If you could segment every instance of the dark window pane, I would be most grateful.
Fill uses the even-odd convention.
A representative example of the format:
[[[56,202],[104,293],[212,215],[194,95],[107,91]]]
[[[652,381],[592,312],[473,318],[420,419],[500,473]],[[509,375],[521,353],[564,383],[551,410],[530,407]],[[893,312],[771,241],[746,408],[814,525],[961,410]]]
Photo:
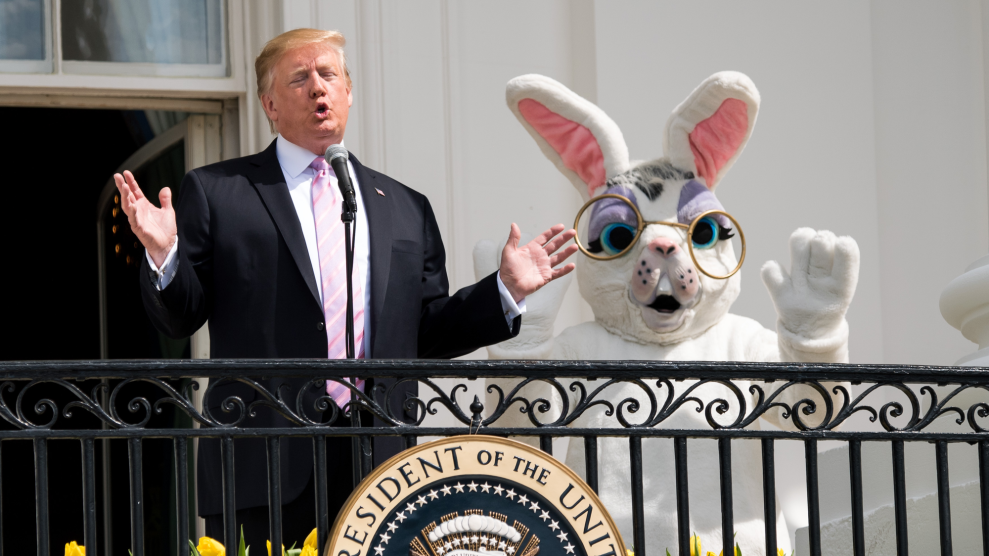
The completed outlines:
[[[0,0],[0,60],[45,60],[44,0]]]
[[[63,60],[86,61],[179,64],[222,64],[222,28],[220,0],[62,0],[61,9]]]

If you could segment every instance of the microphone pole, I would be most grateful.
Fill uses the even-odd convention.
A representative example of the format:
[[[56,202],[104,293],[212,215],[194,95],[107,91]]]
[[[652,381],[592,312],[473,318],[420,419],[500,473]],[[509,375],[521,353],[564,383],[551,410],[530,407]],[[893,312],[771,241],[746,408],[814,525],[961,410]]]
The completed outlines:
[[[334,144],[327,148],[324,158],[332,167],[337,177],[338,186],[342,195],[341,211],[341,219],[344,225],[344,241],[345,251],[347,296],[345,329],[346,357],[349,361],[356,359],[355,333],[354,329],[353,270],[354,260],[352,226],[356,219],[357,207],[355,194],[348,167],[349,153],[342,145]],[[355,435],[352,439],[352,458],[353,484],[355,489],[363,478],[363,462],[365,458],[371,459],[370,445],[364,447],[365,440]],[[361,420],[358,408],[359,404],[355,392],[351,389],[350,414],[352,428],[361,428]]]

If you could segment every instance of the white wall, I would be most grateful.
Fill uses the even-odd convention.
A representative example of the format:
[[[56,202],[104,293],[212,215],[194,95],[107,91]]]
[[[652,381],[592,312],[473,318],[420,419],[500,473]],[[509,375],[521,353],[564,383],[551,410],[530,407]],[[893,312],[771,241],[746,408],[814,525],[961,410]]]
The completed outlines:
[[[355,82],[355,101],[346,143],[363,161],[430,196],[448,251],[448,268],[453,288],[473,283],[472,246],[482,238],[503,240],[512,221],[535,233],[556,222],[571,222],[579,197],[543,156],[503,104],[504,84],[513,76],[533,72],[552,76],[599,104],[621,127],[633,158],[646,159],[661,155],[661,130],[670,111],[705,77],[724,68],[747,72],[759,88],[764,102],[749,146],[717,192],[723,203],[739,219],[749,241],[743,291],[733,310],[773,328],[776,315],[757,271],[766,260],[789,261],[787,239],[796,227],[809,226],[855,237],[863,251],[860,284],[849,314],[852,362],[951,364],[973,347],[941,319],[936,304],[942,287],[989,248],[982,4],[978,0],[924,1],[877,0],[869,3],[852,0],[794,3],[777,0],[738,2],[546,0],[475,2],[451,0],[392,1],[380,0],[286,0],[254,18],[268,26],[255,37],[281,29],[308,26],[340,29],[349,37],[348,54]],[[558,330],[593,317],[573,286],[557,324]],[[262,148],[271,138],[259,123],[246,144]]]
[[[876,172],[881,273],[883,343],[887,362],[950,364],[975,348],[939,317],[938,295],[945,285],[989,249],[989,204],[986,185],[985,95],[983,88],[982,4],[972,1],[937,2],[884,0],[872,2]]]

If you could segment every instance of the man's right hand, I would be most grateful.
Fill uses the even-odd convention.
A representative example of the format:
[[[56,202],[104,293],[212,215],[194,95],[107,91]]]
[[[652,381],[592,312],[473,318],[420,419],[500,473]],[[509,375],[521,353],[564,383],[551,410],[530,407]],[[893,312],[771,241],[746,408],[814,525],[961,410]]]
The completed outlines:
[[[177,230],[175,212],[172,206],[170,188],[163,188],[159,194],[161,208],[154,206],[144,195],[130,170],[122,174],[114,174],[115,183],[121,197],[121,205],[127,217],[131,228],[158,268],[162,266],[177,237]]]

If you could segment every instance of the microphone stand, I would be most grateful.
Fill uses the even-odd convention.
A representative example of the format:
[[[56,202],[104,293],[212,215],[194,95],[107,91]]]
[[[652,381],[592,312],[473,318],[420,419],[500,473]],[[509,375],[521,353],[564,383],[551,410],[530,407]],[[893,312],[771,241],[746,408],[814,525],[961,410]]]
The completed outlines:
[[[353,275],[354,254],[352,236],[352,225],[355,221],[357,209],[344,199],[342,203],[342,210],[341,219],[344,225],[344,243],[345,249],[347,296],[345,329],[346,357],[349,361],[356,359],[356,353],[354,324]],[[352,470],[354,489],[361,482],[363,474],[361,457],[362,451],[362,442],[360,436],[353,436],[352,441]],[[361,420],[358,408],[358,399],[355,392],[351,390],[350,412],[351,426],[356,429],[361,427]]]

